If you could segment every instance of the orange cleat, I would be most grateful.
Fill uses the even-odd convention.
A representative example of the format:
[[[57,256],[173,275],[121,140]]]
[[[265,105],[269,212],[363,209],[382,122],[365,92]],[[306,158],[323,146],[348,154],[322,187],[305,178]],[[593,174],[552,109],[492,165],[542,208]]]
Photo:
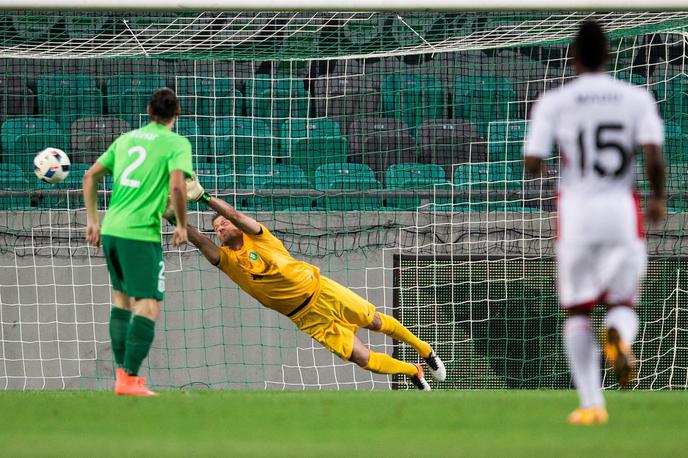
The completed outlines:
[[[579,408],[573,411],[568,417],[569,424],[576,425],[592,425],[607,424],[608,420],[608,414],[606,408],[602,407],[593,407],[589,408]]]
[[[116,395],[137,396],[157,396],[157,394],[145,386],[145,377],[132,376],[122,370],[121,377],[118,369],[117,375],[119,376],[116,381],[114,391]]]
[[[607,330],[606,342],[604,348],[605,357],[609,363],[615,370],[619,384],[621,388],[627,388],[630,382],[636,378],[636,362],[635,357],[629,344],[625,342],[621,339],[617,330],[613,328]]]

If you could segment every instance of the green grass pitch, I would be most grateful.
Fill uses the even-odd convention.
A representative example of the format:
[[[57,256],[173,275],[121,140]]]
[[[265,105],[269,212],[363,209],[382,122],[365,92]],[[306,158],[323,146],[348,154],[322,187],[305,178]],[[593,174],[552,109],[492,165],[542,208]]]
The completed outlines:
[[[107,392],[0,392],[0,448],[2,456],[213,456],[317,456],[321,457],[348,456],[491,456],[560,457],[586,456],[605,457],[684,456],[688,451],[688,392],[607,392],[611,423],[605,426],[575,427],[565,424],[566,414],[576,405],[576,394],[571,391],[439,391],[424,393],[412,391],[342,392],[164,391],[156,398],[119,398]]]

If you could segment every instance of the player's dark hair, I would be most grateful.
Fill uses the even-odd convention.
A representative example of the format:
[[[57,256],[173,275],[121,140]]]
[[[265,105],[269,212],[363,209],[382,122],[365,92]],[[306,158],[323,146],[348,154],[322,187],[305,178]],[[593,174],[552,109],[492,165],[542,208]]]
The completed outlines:
[[[150,114],[154,121],[161,122],[167,122],[177,115],[179,110],[179,102],[175,92],[168,88],[162,88],[157,90],[152,94],[149,102]]]
[[[574,43],[574,51],[575,57],[579,64],[591,70],[595,70],[599,69],[605,65],[609,58],[609,47],[607,38],[601,26],[596,21],[590,20],[582,22]]]
[[[214,221],[217,219],[222,216],[218,213],[216,213],[211,220],[211,225],[215,226],[214,225]]]

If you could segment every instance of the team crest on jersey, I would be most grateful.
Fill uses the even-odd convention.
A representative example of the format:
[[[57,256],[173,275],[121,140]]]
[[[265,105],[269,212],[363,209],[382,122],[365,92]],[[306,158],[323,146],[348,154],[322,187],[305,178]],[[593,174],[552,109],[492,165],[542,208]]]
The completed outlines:
[[[258,254],[256,253],[257,252],[251,251],[249,253],[249,258],[253,261],[257,261],[259,258]]]

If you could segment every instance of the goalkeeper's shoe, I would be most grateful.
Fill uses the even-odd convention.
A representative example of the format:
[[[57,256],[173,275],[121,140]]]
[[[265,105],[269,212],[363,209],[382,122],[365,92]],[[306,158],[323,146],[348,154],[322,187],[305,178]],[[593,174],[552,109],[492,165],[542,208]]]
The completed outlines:
[[[116,381],[114,393],[118,395],[135,396],[157,396],[157,394],[149,389],[145,386],[145,377],[141,377],[130,375],[124,372],[124,376]]]
[[[605,356],[609,363],[615,370],[619,384],[622,388],[626,388],[636,375],[636,359],[629,344],[623,341],[615,328],[608,328],[605,345]]]
[[[425,379],[424,374],[422,367],[418,364],[414,364],[418,371],[416,375],[410,378],[412,382],[419,390],[426,391],[431,391],[431,387]]]
[[[434,379],[441,382],[446,379],[446,369],[444,364],[433,350],[430,355],[426,358],[424,360],[428,366],[432,374]]]
[[[569,424],[576,425],[592,425],[607,424],[608,420],[608,414],[606,408],[602,407],[594,407],[590,408],[579,408],[573,411],[568,417]]]

